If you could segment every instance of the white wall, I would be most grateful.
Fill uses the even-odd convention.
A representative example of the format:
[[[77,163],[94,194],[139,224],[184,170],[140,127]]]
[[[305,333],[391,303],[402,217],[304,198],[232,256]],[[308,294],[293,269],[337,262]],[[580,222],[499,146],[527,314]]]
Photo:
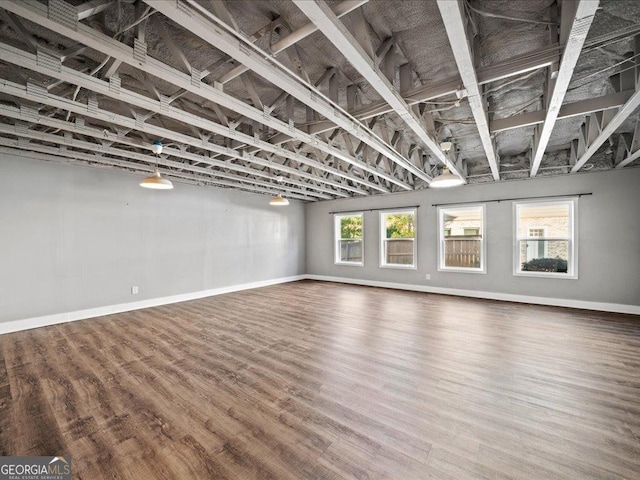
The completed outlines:
[[[307,273],[312,275],[412,285],[435,289],[443,288],[547,298],[639,306],[640,299],[640,169],[625,169],[598,173],[587,173],[500,183],[468,186],[443,190],[430,190],[307,204]],[[563,195],[593,191],[593,196],[583,196],[578,202],[579,276],[578,280],[522,277],[513,275],[512,253],[513,246],[512,202],[486,203],[487,274],[437,272],[437,224],[435,203],[456,202],[480,202],[484,200],[528,196]],[[379,224],[377,211],[365,212],[365,267],[339,266],[334,264],[333,241],[333,216],[328,213],[332,211],[398,207],[419,204],[417,223],[418,249],[418,270],[379,269]],[[425,273],[431,274],[431,280],[425,280]]]
[[[640,168],[465,187],[439,191],[431,190],[306,204],[293,201],[288,208],[269,207],[268,197],[223,189],[177,184],[173,191],[151,191],[138,187],[139,177],[125,173],[49,163],[43,161],[0,156],[0,324],[11,321],[155,299],[306,274],[372,282],[388,282],[415,287],[491,292],[501,295],[519,295],[549,299],[564,299],[622,305],[640,306]],[[430,204],[523,196],[563,195],[591,191],[594,195],[580,198],[578,208],[579,278],[575,280],[515,277],[512,273],[512,202],[487,203],[487,275],[436,271],[436,209]],[[365,212],[365,264],[364,268],[333,265],[333,218],[328,211],[418,205],[418,270],[379,269],[378,211]],[[139,285],[140,295],[131,295],[130,287]]]
[[[9,321],[120,304],[303,274],[305,265],[305,232],[303,203],[294,201],[286,208],[270,207],[266,196],[215,188],[176,184],[173,191],[154,191],[138,187],[141,177],[125,173],[51,163],[4,155],[0,159],[0,323]],[[139,295],[132,295],[130,288],[139,286]]]

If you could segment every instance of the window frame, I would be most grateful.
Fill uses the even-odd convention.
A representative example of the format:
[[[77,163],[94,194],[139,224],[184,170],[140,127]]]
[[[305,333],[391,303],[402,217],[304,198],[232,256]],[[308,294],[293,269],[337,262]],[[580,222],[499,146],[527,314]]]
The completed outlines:
[[[578,279],[578,245],[577,234],[578,228],[577,221],[578,197],[566,197],[566,198],[547,200],[530,200],[513,202],[513,238],[512,242],[513,254],[513,275],[516,276],[540,278],[551,278],[571,280]],[[569,238],[553,237],[519,237],[519,207],[524,206],[532,206],[569,205]],[[553,272],[545,272],[525,271],[521,270],[520,259],[520,241],[530,239],[539,239],[542,238],[549,241],[568,241],[568,250],[567,273]],[[547,227],[536,227],[539,228],[545,228],[545,232]]]
[[[364,242],[365,232],[365,223],[364,212],[355,212],[342,214],[338,213],[334,214],[334,264],[347,266],[362,267],[364,266],[365,256]],[[362,252],[362,259],[360,262],[342,261],[340,254],[341,254],[340,241],[350,239],[342,239],[339,235],[341,231],[341,219],[348,217],[356,217],[361,216],[362,228],[362,235],[360,239]]]
[[[487,270],[486,213],[486,204],[482,203],[469,203],[471,204],[458,205],[450,207],[440,205],[437,209],[438,261],[438,266],[437,270],[443,272],[465,273],[486,274]],[[477,208],[481,209],[482,215],[482,225],[481,229],[482,233],[481,246],[481,265],[479,268],[469,267],[447,267],[444,263],[444,245],[445,239],[450,238],[444,235],[444,211],[467,210],[471,208]]]
[[[379,235],[380,239],[379,248],[379,267],[384,268],[408,270],[417,270],[417,251],[418,225],[417,208],[412,208],[408,209],[401,209],[381,210],[379,213]],[[413,262],[411,265],[395,264],[386,264],[386,243],[388,239],[386,236],[386,215],[396,215],[398,214],[414,214],[414,227],[413,248]]]

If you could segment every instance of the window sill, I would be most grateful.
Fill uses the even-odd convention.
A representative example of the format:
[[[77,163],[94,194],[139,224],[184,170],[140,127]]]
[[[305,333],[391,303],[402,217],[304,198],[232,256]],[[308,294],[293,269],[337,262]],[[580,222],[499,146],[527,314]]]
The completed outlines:
[[[546,272],[536,273],[514,272],[513,275],[515,276],[535,278],[552,278],[566,280],[577,280],[578,276],[574,274],[574,275],[558,273]]]
[[[334,262],[334,265],[341,266],[364,267],[364,263],[363,262],[359,263],[353,262]]]
[[[440,272],[461,273],[483,274],[487,274],[486,269],[463,268],[454,268],[456,267],[448,268],[444,267],[444,268],[441,267],[436,270]]]
[[[401,264],[396,265],[390,264],[392,265],[381,265],[378,267],[382,268],[389,269],[412,270],[417,270],[417,266],[413,265],[399,265]]]

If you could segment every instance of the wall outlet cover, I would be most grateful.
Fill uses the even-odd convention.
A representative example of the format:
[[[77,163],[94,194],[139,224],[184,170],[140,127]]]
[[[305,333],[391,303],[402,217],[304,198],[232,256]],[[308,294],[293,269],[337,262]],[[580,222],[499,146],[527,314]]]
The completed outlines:
[[[131,294],[135,295],[139,293],[139,289],[138,286],[132,286],[131,289]]]
[[[425,276],[426,280],[430,280],[431,278],[430,274],[426,274]]]

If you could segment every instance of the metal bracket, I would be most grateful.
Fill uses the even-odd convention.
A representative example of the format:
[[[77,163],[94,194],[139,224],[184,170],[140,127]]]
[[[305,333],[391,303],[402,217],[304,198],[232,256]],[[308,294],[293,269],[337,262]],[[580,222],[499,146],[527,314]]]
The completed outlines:
[[[194,68],[191,68],[191,84],[196,87],[200,87],[201,85],[201,79],[202,73],[201,71]]]
[[[147,44],[141,41],[134,37],[134,48],[133,55],[134,59],[142,65],[146,64],[147,50]]]
[[[121,78],[116,74],[115,74],[110,77],[109,78],[109,88],[111,92],[119,94],[121,89]]]
[[[76,7],[63,0],[49,0],[48,5],[48,18],[62,25],[75,31],[78,29],[78,11]]]
[[[21,117],[25,118],[26,119],[37,120],[37,119],[39,115],[38,110],[34,107],[27,105],[21,104],[20,107],[20,111]]]
[[[170,97],[160,94],[160,107],[161,111],[168,111],[170,106],[171,101]]]
[[[99,108],[97,99],[94,97],[90,97],[87,102],[87,111],[92,114],[96,114],[99,112]]]
[[[61,72],[62,66],[62,62],[60,57],[55,56],[50,53],[45,51],[41,48],[38,48],[36,54],[36,62],[39,67],[46,68],[58,73]]]
[[[46,87],[29,78],[26,85],[26,90],[29,95],[42,98],[46,98],[48,93]]]

